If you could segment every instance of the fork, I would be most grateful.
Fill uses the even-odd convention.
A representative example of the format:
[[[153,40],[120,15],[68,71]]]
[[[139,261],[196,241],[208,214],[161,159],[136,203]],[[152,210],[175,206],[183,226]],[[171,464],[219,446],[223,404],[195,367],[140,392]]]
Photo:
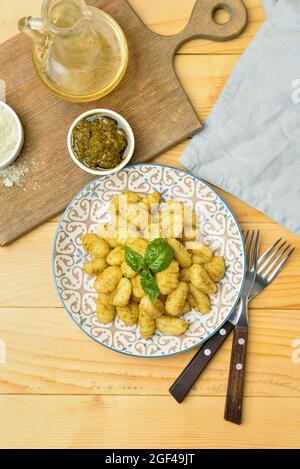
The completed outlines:
[[[215,335],[209,338],[192,359],[170,388],[169,391],[180,404],[183,401],[193,385],[234,328],[237,320],[239,305],[237,307],[228,320]],[[258,260],[257,265],[257,272],[255,281],[249,297],[249,302],[258,295],[274,281],[281,271],[293,253],[295,248],[291,249],[291,245],[279,238],[275,243],[266,250]]]

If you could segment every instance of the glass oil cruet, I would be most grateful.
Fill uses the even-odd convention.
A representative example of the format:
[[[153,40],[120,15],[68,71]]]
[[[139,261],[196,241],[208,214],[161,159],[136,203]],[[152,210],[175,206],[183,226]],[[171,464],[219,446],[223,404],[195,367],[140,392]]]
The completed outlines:
[[[95,100],[111,92],[120,82],[126,70],[128,61],[128,49],[126,39],[122,30],[114,19],[98,8],[87,6],[84,0],[44,0],[41,17],[31,17],[23,18],[18,22],[19,30],[29,36],[34,41],[33,56],[33,63],[37,74],[44,84],[56,94],[67,100],[77,102],[86,102]]]

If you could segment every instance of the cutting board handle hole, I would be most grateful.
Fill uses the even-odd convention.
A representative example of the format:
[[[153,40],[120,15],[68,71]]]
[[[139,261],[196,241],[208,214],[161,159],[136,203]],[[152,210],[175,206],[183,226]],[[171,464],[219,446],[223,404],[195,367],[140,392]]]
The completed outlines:
[[[221,5],[216,6],[212,14],[213,20],[216,24],[221,25],[227,24],[230,21],[231,17],[231,12],[229,8],[225,5],[223,4],[219,4]]]

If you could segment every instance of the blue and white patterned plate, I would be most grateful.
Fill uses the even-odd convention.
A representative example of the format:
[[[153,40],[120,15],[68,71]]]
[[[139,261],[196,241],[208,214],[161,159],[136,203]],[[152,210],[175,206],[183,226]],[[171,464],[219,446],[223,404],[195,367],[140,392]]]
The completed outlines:
[[[117,352],[140,357],[156,357],[173,355],[194,348],[217,331],[226,320],[237,303],[244,279],[245,263],[244,243],[239,226],[233,214],[222,198],[206,183],[177,168],[154,164],[132,165],[111,176],[103,176],[88,184],[73,200],[67,208],[58,227],[54,242],[53,269],[57,290],[65,308],[79,327],[95,341]],[[226,275],[219,285],[217,293],[211,297],[212,307],[209,313],[201,316],[192,310],[183,317],[190,323],[186,333],[179,337],[162,335],[158,332],[149,340],[141,338],[138,326],[131,327],[125,326],[117,317],[112,324],[100,324],[95,311],[95,306],[97,295],[93,287],[94,279],[87,276],[81,269],[87,257],[82,248],[82,235],[88,232],[95,232],[99,224],[107,221],[107,208],[112,198],[126,191],[136,192],[141,195],[156,191],[162,194],[163,200],[174,199],[185,204],[197,212],[203,240],[211,246],[215,253],[224,257],[226,265]]]

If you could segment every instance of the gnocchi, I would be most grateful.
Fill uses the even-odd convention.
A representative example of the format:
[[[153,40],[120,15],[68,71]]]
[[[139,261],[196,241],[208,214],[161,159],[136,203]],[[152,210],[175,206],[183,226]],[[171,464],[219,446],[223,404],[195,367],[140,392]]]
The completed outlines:
[[[192,257],[191,255],[181,242],[174,238],[170,238],[172,239],[168,239],[168,244],[174,249],[175,253],[175,257],[179,264],[181,268],[187,268],[191,266],[192,262]]]
[[[145,205],[150,213],[153,208],[157,208],[155,206],[159,204],[160,202],[160,194],[157,192],[153,192],[155,193],[151,193],[141,199],[141,203]]]
[[[148,296],[144,296],[141,300],[139,305],[139,309],[141,313],[145,313],[147,315],[152,319],[156,319],[164,314],[165,309],[164,304],[160,299],[156,299],[153,303]]]
[[[142,275],[138,274],[136,276],[131,279],[132,289],[133,299],[138,301],[142,298],[144,297],[145,293],[142,287],[141,282],[141,276]]]
[[[172,335],[177,336],[181,335],[186,331],[188,327],[188,323],[184,320],[180,318],[166,315],[164,315],[157,319],[156,320],[156,326],[159,331],[164,334]]]
[[[178,316],[182,314],[185,306],[189,290],[189,287],[187,283],[181,282],[180,282],[178,286],[173,292],[168,295],[165,305],[165,309],[168,314],[172,316]]]
[[[132,286],[130,280],[124,277],[122,277],[119,282],[115,291],[113,292],[112,297],[112,304],[115,306],[123,307],[124,306],[128,306],[132,291]]]
[[[124,276],[125,277],[129,279],[131,279],[137,275],[137,271],[136,273],[125,261],[121,264],[121,269]]]
[[[106,259],[107,263],[108,264],[112,266],[117,265],[122,265],[125,259],[125,250],[123,246],[117,246],[119,247],[115,247],[108,255]]]
[[[98,297],[98,299],[96,305],[96,311],[98,318],[102,323],[106,324],[112,322],[115,318],[116,312],[116,308],[111,304],[111,300],[110,295],[103,293]]]
[[[132,204],[140,202],[141,199],[139,195],[135,193],[129,192],[124,192],[122,195],[114,197],[111,202],[111,207],[117,212],[115,213],[119,213],[120,205],[120,201],[122,204],[122,200],[127,202],[127,204]]]
[[[115,216],[115,232],[109,224],[100,225],[96,234],[85,234],[82,238],[83,249],[93,258],[84,262],[83,271],[90,276],[95,276],[94,286],[99,295],[96,304],[96,313],[100,322],[108,324],[114,321],[116,316],[126,325],[131,327],[138,325],[141,337],[148,340],[158,329],[159,333],[177,336],[186,332],[189,323],[181,318],[193,308],[200,314],[209,313],[211,306],[210,296],[217,292],[217,283],[225,276],[225,262],[221,256],[214,256],[209,246],[199,244],[197,240],[197,226],[196,213],[181,203],[170,201],[162,206],[160,193],[154,192],[142,197],[136,193],[126,192],[112,199],[110,207],[111,214]],[[146,252],[149,242],[154,239],[168,247],[167,261],[162,257],[162,264],[151,263],[151,249]],[[128,256],[135,256],[130,250],[126,250],[126,245],[137,253],[135,261],[130,263]],[[154,282],[154,292],[147,290],[147,282]],[[126,217],[122,204],[127,202]],[[160,252],[158,256],[165,255]]]
[[[108,266],[105,259],[103,258],[96,258],[90,261],[86,261],[83,268],[84,272],[88,275],[91,276],[95,275],[96,276],[103,272]]]
[[[205,268],[210,278],[215,282],[217,282],[224,278],[225,272],[225,263],[223,258],[219,256],[217,256],[212,258],[209,262],[205,264]]]
[[[109,266],[96,278],[94,286],[97,292],[100,293],[113,292],[116,288],[118,284],[122,277],[122,272],[120,267],[118,266]]]
[[[116,308],[116,312],[120,319],[128,326],[133,326],[138,323],[139,315],[139,307],[137,303],[130,303],[130,304],[124,307],[118,307]]]
[[[212,251],[211,250],[208,246],[204,245],[200,247],[192,250],[192,263],[195,264],[199,264],[203,265],[209,262],[213,257]]]
[[[197,311],[202,314],[208,313],[211,307],[209,296],[200,290],[195,287],[191,284],[190,285],[190,292],[188,296],[188,301],[191,306]]]
[[[216,293],[217,288],[215,283],[212,281],[207,272],[203,266],[198,264],[193,264],[191,268],[190,269],[190,280],[193,286],[197,288],[203,292],[207,294],[211,294]]]
[[[83,236],[83,240],[82,245],[83,245],[83,249],[94,257],[99,258],[106,257],[109,253],[110,249],[109,246],[105,240],[100,238],[95,234],[87,234]]]
[[[139,238],[131,240],[127,240],[126,245],[137,252],[142,255],[144,255],[147,247],[148,246],[148,242],[145,239]]]
[[[139,319],[139,324],[140,334],[143,338],[147,339],[151,337],[154,333],[156,328],[156,324],[155,320],[149,317],[146,313],[142,311],[142,313],[140,310]]]
[[[189,282],[191,278],[191,273],[190,268],[184,268],[180,270],[180,280],[184,282]]]
[[[179,265],[177,261],[173,260],[172,261],[168,268],[161,272],[156,273],[155,276],[156,281],[160,291],[162,295],[167,295],[171,293],[172,291],[176,289],[179,283]]]

